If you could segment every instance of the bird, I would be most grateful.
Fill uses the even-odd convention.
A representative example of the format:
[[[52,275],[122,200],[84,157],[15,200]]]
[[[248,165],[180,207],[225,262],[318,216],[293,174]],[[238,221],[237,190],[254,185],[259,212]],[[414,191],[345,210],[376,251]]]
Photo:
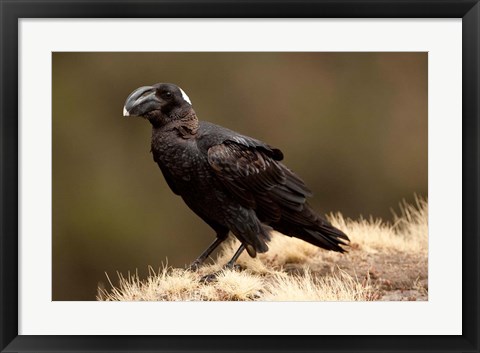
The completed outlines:
[[[259,140],[236,132],[224,127],[198,119],[189,97],[180,87],[171,83],[159,83],[135,89],[126,99],[123,109],[124,117],[140,117],[149,121],[152,127],[151,152],[171,190],[182,199],[191,210],[213,229],[216,235],[215,239],[201,255],[192,262],[188,269],[197,270],[220,244],[226,240],[231,232],[241,244],[224,268],[233,268],[238,257],[246,250],[250,257],[267,252],[272,230],[277,231],[287,236],[298,238],[320,248],[341,253],[345,253],[350,241],[347,235],[314,210],[307,201],[312,192],[301,178],[282,163],[284,155],[281,150]]]

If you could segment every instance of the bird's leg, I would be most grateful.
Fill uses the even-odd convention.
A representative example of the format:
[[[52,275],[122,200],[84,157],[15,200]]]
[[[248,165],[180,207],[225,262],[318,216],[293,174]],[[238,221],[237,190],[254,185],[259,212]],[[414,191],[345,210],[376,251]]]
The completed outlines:
[[[235,263],[238,258],[242,253],[245,249],[245,246],[242,244],[235,253],[232,258],[223,268],[226,269],[234,269]],[[218,275],[221,271],[206,275],[201,278],[201,281],[206,283],[211,282],[216,280]]]
[[[245,247],[242,243],[235,253],[231,260],[223,267],[226,269],[233,269],[236,261],[245,249]]]
[[[225,239],[225,237],[221,237],[217,236],[217,237],[211,245],[194,261],[189,265],[187,269],[193,271],[197,270],[210,255]]]

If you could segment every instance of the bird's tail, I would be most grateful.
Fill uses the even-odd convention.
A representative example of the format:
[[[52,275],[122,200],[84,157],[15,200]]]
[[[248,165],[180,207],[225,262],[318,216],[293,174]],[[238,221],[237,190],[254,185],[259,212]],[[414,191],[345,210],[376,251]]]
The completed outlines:
[[[307,228],[299,229],[294,236],[324,249],[338,252],[343,253],[347,251],[341,246],[347,246],[349,241],[348,236],[340,230],[330,225],[328,227],[327,225],[315,230],[309,229]]]
[[[314,212],[312,208],[306,203],[302,211],[288,213],[282,215],[282,221],[276,226],[274,228],[286,235],[298,238],[324,249],[343,253],[347,251],[343,247],[349,245],[349,238],[344,232],[334,226],[324,218]]]

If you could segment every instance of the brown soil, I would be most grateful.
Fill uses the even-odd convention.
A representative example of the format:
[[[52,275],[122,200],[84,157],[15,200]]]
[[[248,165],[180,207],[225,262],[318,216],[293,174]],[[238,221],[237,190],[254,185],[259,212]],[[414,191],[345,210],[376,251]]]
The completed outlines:
[[[428,259],[421,255],[417,254],[406,254],[401,252],[384,254],[384,253],[371,254],[354,247],[348,254],[333,256],[325,256],[322,262],[317,264],[313,263],[308,264],[310,271],[319,277],[343,271],[363,282],[369,282],[370,286],[376,289],[371,300],[394,301],[424,301],[428,300]],[[284,266],[283,269],[290,273],[302,274],[304,271],[304,265],[291,263]]]

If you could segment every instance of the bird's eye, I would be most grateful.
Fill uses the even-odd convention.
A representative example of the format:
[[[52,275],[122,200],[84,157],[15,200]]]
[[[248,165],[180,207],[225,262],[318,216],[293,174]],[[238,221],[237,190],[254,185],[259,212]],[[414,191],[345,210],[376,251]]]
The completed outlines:
[[[165,98],[170,98],[172,97],[172,93],[168,91],[165,92],[161,95]]]

